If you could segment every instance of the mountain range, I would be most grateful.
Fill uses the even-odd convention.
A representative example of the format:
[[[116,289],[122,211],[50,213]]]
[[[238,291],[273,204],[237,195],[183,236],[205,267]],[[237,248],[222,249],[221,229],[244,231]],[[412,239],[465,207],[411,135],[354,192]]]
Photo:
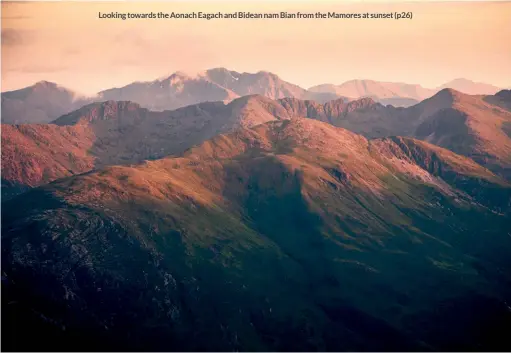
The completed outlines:
[[[1,186],[2,350],[11,351],[197,351],[510,351],[511,293],[511,91],[457,79],[449,84],[469,93],[449,87],[429,90],[420,86],[359,80],[338,86],[324,85],[305,90],[264,71],[252,74],[214,68],[193,76],[178,72],[162,80],[135,83],[85,98],[53,83],[41,82],[24,90],[2,93]]]
[[[218,134],[244,127],[252,127],[269,121],[294,119],[302,117],[323,121],[349,130],[369,138],[376,138],[400,135],[413,137],[428,141],[474,159],[478,163],[509,179],[511,167],[511,141],[509,130],[511,123],[511,112],[506,107],[511,101],[507,90],[493,96],[471,96],[449,89],[444,89],[432,97],[410,108],[397,108],[380,104],[369,98],[364,98],[349,102],[340,99],[321,104],[314,101],[289,98],[274,100],[259,95],[245,96],[227,103],[221,102],[211,102],[188,106],[172,111],[157,112],[148,110],[134,103],[110,101],[89,104],[48,124],[2,125],[2,194],[5,199],[31,188],[60,178],[102,168],[109,165],[138,163],[148,159],[155,159],[181,152]]]
[[[283,80],[273,73],[262,71],[255,73],[241,73],[223,68],[215,68],[191,75],[181,72],[177,72],[165,78],[146,82],[135,82],[123,87],[107,89],[89,97],[82,97],[71,90],[46,81],[39,82],[32,86],[19,90],[2,93],[2,122],[11,124],[32,123],[47,123],[88,103],[110,100],[135,102],[148,109],[160,111],[172,110],[189,105],[212,101],[221,101],[228,102],[243,96],[257,94],[271,99],[294,98],[322,103],[341,98],[347,101],[365,97],[371,98],[385,105],[401,106],[408,107],[430,97],[443,88],[451,88],[469,94],[480,94],[491,95],[500,90],[496,87],[463,79],[454,80],[436,89],[428,89],[418,85],[399,83],[378,82],[369,80],[353,80],[338,86],[329,84],[312,87],[308,90]]]
[[[410,106],[432,96],[439,91],[448,88],[464,93],[474,95],[493,95],[502,89],[492,85],[476,82],[460,78],[448,82],[435,89],[425,88],[417,84],[412,84],[388,82],[381,82],[370,80],[354,80],[348,81],[340,85],[324,84],[311,87],[308,91],[319,93],[327,93],[352,98],[369,97],[374,99],[385,105],[404,106]]]
[[[509,254],[511,250],[510,225],[511,184],[471,160],[425,142],[399,137],[368,140],[360,135],[311,119],[298,118],[269,122],[217,136],[179,155],[131,166],[114,166],[64,179],[30,191],[2,204],[2,302],[7,342],[2,346],[25,350],[63,350],[78,346],[85,350],[218,351],[242,350],[253,351],[305,350],[309,351],[436,350],[506,350],[511,316],[506,301],[511,293]]]

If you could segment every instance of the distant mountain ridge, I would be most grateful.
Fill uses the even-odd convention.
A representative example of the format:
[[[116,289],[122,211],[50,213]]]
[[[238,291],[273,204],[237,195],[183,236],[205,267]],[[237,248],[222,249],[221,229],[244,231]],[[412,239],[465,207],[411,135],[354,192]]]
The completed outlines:
[[[18,90],[1,93],[1,123],[6,124],[37,123],[47,123],[59,116],[60,116],[91,102],[91,98],[81,96],[71,90],[48,81],[40,81],[31,86]]]
[[[167,77],[148,82],[134,82],[122,87],[104,90],[91,97],[80,97],[71,90],[50,82],[43,81],[22,89],[2,93],[2,122],[10,124],[33,123],[47,123],[88,103],[110,100],[135,102],[148,109],[160,111],[172,110],[189,105],[213,101],[222,101],[227,103],[237,98],[247,95],[259,94],[271,99],[294,98],[322,103],[341,98],[347,101],[365,97],[371,98],[385,105],[392,105],[398,107],[409,107],[433,95],[445,86],[470,94],[494,94],[498,89],[493,86],[465,80],[455,80],[437,89],[429,89],[418,85],[401,83],[381,82],[369,80],[352,80],[338,86],[330,84],[315,86],[307,90],[297,85],[285,81],[271,72],[261,71],[254,73],[241,73],[223,68],[215,68],[191,75],[179,71]]]
[[[380,101],[382,104],[389,104],[397,106],[410,106],[430,97],[442,90],[448,88],[467,94],[474,95],[493,95],[502,89],[492,85],[459,78],[448,82],[434,89],[429,88],[425,88],[417,84],[413,84],[390,82],[381,82],[370,80],[354,80],[348,81],[340,85],[326,84],[310,87],[309,91],[335,94],[344,96],[353,99],[364,97],[370,97]]]
[[[272,99],[291,97],[301,99],[311,99],[323,102],[332,98],[339,98],[338,94],[334,96],[329,94],[309,92],[298,86],[282,80],[277,75],[262,70],[256,73],[241,73],[223,68],[215,68],[193,75],[177,72],[165,79],[142,83],[137,82],[120,88],[115,88],[97,93],[102,100],[128,100],[136,102],[147,108],[155,110],[171,110],[184,106],[209,101],[220,101],[229,102],[236,98],[244,96],[257,94]]]
[[[503,89],[489,84],[484,83],[471,81],[463,78],[459,78],[448,82],[441,86],[437,88],[439,89],[450,88],[467,94],[474,95],[493,95]]]
[[[377,99],[389,99],[396,98],[409,99],[417,102],[430,97],[436,93],[436,90],[424,88],[419,85],[401,83],[385,82],[379,82],[371,80],[351,80],[337,86],[332,84],[320,85],[309,88],[309,91],[326,93],[327,92],[351,98],[369,97]]]

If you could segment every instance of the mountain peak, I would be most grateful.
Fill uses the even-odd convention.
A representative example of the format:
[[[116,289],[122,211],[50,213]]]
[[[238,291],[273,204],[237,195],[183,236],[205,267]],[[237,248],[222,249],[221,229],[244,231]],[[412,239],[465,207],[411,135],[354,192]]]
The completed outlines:
[[[227,68],[223,67],[215,67],[217,68],[212,68],[205,71],[205,72],[210,73],[217,73],[230,74],[235,71],[228,70]]]
[[[455,79],[454,79],[448,82],[453,83],[477,83],[473,81],[465,78],[457,78]]]
[[[50,81],[42,80],[35,83],[34,86],[45,87],[50,87],[55,88],[59,86],[55,83]]]
[[[437,94],[448,94],[453,96],[457,95],[462,94],[461,92],[453,88],[449,88],[448,86],[448,88],[444,88],[440,90]]]
[[[119,119],[127,114],[133,113],[137,115],[141,112],[145,112],[146,109],[141,108],[139,104],[128,101],[118,101],[108,100],[108,101],[92,103],[84,106],[76,111],[61,117],[53,121],[53,124],[64,126],[65,125],[75,125],[81,123],[93,123],[102,120]]]
[[[59,85],[56,83],[50,81],[42,80],[37,82],[32,86],[32,90],[35,91],[60,91],[67,92],[71,94],[74,94],[71,90]]]
[[[498,96],[499,98],[511,101],[511,89],[505,89],[496,93],[495,96]]]
[[[188,74],[183,71],[176,71],[165,79],[162,81],[169,81],[171,85],[172,84],[183,81],[188,80],[192,78],[191,75]]]
[[[273,78],[279,78],[279,76],[269,71],[261,70],[257,72],[256,75],[265,76],[269,76]]]
[[[464,93],[452,88],[443,88],[433,96],[430,98],[433,99],[436,97],[439,98],[449,98],[453,100],[460,97],[464,95]]]

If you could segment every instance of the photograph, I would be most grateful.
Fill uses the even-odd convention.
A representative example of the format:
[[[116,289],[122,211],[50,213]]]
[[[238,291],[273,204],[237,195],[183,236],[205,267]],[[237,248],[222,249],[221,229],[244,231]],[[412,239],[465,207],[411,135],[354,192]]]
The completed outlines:
[[[163,0],[1,1],[1,234],[1,352],[507,352],[511,347],[511,1],[429,0]]]

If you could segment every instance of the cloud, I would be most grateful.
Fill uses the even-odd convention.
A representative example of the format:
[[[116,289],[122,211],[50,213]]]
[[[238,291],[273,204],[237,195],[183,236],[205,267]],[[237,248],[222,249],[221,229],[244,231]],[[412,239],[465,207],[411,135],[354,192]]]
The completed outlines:
[[[124,46],[127,45],[145,50],[150,48],[153,46],[151,41],[142,36],[138,33],[133,30],[126,30],[116,35],[113,39],[114,43],[120,44]]]
[[[18,69],[18,71],[21,71],[25,73],[52,73],[56,72],[65,71],[69,67],[52,65],[47,65],[41,64],[43,65],[32,65],[23,67]]]
[[[15,1],[17,2],[9,1],[5,1],[1,3],[2,13],[1,19],[3,20],[7,19],[14,20],[29,19],[34,17],[30,16],[23,13],[27,8],[31,4],[27,1],[23,2],[24,1]]]
[[[33,32],[28,30],[22,30],[10,28],[2,29],[1,36],[2,46],[12,47],[13,46],[25,45],[33,40]]]
[[[5,19],[14,20],[31,19],[34,17],[23,15],[15,15],[11,16],[7,15],[8,16],[1,16],[2,20],[7,20]]]

